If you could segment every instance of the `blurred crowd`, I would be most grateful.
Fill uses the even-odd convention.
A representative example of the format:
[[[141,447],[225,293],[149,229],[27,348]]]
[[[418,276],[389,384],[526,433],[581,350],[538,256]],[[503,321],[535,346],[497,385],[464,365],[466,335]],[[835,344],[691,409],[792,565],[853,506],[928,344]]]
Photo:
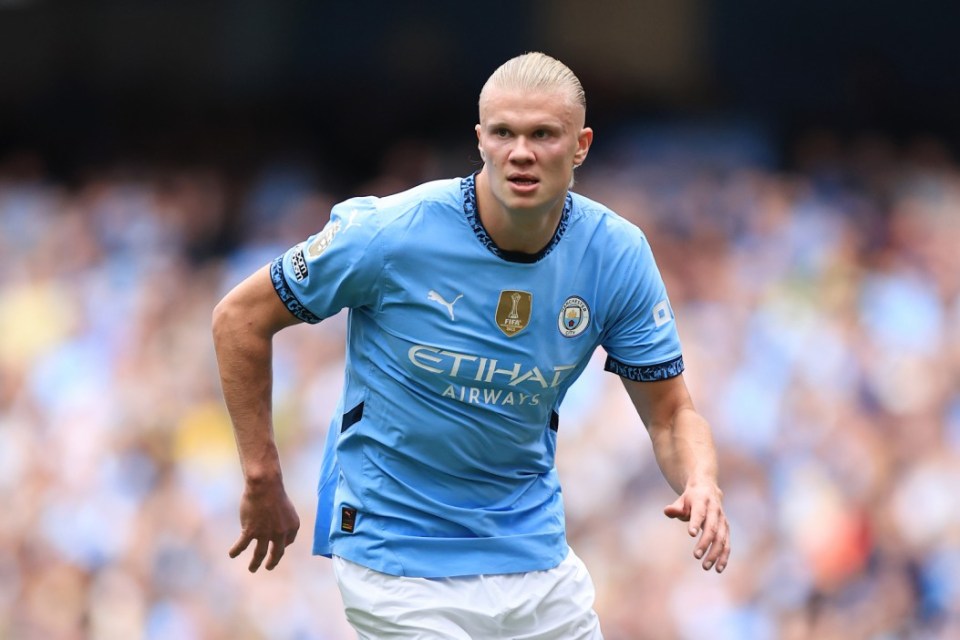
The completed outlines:
[[[783,166],[738,155],[750,140],[727,140],[732,151],[628,134],[580,168],[576,190],[604,202],[646,231],[667,284],[684,346],[688,382],[698,407],[714,426],[734,547],[730,565],[723,575],[702,572],[684,526],[661,514],[673,495],[657,469],[646,434],[616,376],[603,372],[600,352],[562,406],[558,462],[567,506],[569,541],[592,570],[606,639],[960,639],[960,165],[937,139],[840,138],[823,131],[805,136]],[[276,429],[288,490],[302,517],[301,535],[274,572],[247,573],[247,559],[228,560],[227,551],[239,535],[237,510],[242,483],[229,420],[222,403],[209,330],[212,307],[241,278],[322,227],[334,202],[355,193],[383,194],[431,178],[463,175],[479,168],[469,155],[411,145],[386,154],[382,176],[347,189],[329,187],[321,171],[302,162],[277,160],[239,181],[214,164],[171,167],[121,165],[91,170],[68,181],[51,178],[41,159],[22,153],[0,164],[0,639],[256,639],[337,640],[351,638],[328,560],[309,556],[320,451],[342,382],[345,316],[284,331],[277,337],[274,357]]]

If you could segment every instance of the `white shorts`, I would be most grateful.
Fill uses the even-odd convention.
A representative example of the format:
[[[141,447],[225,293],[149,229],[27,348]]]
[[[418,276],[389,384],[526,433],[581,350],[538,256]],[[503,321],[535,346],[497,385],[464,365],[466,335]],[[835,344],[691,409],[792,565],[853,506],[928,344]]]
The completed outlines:
[[[362,640],[508,640],[602,640],[598,617],[593,609],[595,594],[593,583],[584,564],[571,550],[563,562],[554,569],[524,573],[437,578],[404,577],[383,574],[334,555],[333,560],[334,571],[344,603],[347,618]]]

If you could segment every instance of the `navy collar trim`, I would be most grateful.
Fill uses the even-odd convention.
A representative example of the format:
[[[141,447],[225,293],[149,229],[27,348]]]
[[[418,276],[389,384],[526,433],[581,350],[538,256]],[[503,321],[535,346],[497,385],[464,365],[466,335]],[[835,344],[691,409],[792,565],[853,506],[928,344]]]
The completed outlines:
[[[476,187],[475,181],[476,173],[461,179],[461,190],[463,197],[463,206],[466,217],[478,240],[492,253],[498,257],[509,262],[528,263],[536,263],[546,257],[556,246],[564,234],[567,228],[572,207],[572,197],[568,191],[566,195],[564,206],[558,226],[553,236],[546,246],[536,253],[532,254],[501,249],[492,239],[485,228],[480,218],[477,204]]]

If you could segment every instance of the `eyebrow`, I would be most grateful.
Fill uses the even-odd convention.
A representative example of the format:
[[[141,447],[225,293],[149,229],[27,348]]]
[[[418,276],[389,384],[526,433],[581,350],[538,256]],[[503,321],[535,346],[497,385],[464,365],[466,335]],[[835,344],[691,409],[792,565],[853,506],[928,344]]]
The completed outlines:
[[[533,130],[542,130],[561,131],[565,128],[562,123],[551,123],[539,122],[532,125],[521,127]],[[481,126],[486,129],[496,129],[503,128],[513,130],[519,128],[513,124],[500,120],[491,121],[484,125]]]

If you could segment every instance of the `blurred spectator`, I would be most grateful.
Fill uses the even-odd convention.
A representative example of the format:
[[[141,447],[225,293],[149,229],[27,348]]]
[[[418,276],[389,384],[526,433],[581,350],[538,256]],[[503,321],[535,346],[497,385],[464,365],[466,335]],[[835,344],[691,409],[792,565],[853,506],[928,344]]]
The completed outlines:
[[[605,157],[593,153],[577,188],[606,202],[647,231],[672,296],[688,360],[688,382],[717,435],[736,552],[724,576],[703,573],[661,509],[673,499],[657,471],[645,434],[616,378],[600,371],[600,356],[568,395],[559,452],[572,545],[592,568],[606,638],[852,639],[960,637],[960,195],[960,167],[935,139],[902,146],[874,135],[845,145],[825,131],[812,134],[798,147],[794,172],[769,169],[770,155],[756,131],[722,135],[703,131],[639,132]],[[279,160],[243,182],[212,166],[100,170],[67,187],[50,179],[35,156],[0,164],[0,499],[0,638],[275,638],[333,640],[351,637],[327,561],[309,557],[318,454],[340,389],[345,325],[341,317],[279,335],[275,355],[276,433],[304,528],[284,563],[272,574],[251,576],[225,553],[237,536],[240,482],[230,425],[220,400],[209,330],[211,306],[244,274],[323,226],[336,199],[315,169],[296,159]],[[440,176],[441,167],[458,165],[424,145],[406,144],[392,150],[381,175],[365,184],[372,193]]]

